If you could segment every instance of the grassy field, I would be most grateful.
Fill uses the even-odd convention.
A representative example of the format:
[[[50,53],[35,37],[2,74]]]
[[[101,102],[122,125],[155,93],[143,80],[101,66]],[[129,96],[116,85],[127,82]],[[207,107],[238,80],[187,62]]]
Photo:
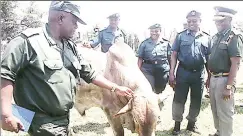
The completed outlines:
[[[112,136],[112,130],[108,123],[105,115],[100,108],[92,108],[87,111],[85,118],[80,116],[75,109],[72,109],[71,114],[71,125],[74,131],[73,135],[76,136]],[[164,105],[165,104],[161,113],[160,120],[157,127],[156,136],[171,136],[171,131],[173,128],[174,123],[172,119],[171,110],[172,112],[172,106],[173,92],[168,86],[164,93],[169,93],[172,95],[165,101]],[[238,83],[237,87],[237,91],[235,95],[235,101],[236,107],[235,105],[236,112],[234,116],[234,136],[243,136],[243,107],[238,106],[241,104],[243,105],[243,81],[242,75],[243,77],[243,72],[239,72],[238,77]],[[213,124],[213,119],[209,102],[209,99],[203,97],[203,101],[200,114],[198,118],[197,126],[201,132],[201,136],[208,136],[208,134],[215,132]],[[188,113],[188,110],[190,99],[189,95],[186,105],[184,115],[184,119],[182,123],[182,132],[181,136],[197,136],[197,134],[190,133],[185,130],[187,124],[187,120],[185,118]],[[2,131],[2,136],[28,136],[27,134],[22,132],[18,134]],[[125,129],[126,136],[137,136],[137,134],[133,134],[129,131]],[[243,71],[242,67],[240,71]],[[203,92],[206,93],[206,91]]]

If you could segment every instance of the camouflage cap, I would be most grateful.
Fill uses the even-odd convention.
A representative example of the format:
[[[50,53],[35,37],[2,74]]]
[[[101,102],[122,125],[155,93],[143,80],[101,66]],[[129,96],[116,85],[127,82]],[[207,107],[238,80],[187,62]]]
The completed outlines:
[[[226,19],[224,18],[228,17],[232,17],[238,12],[236,11],[235,10],[224,7],[216,6],[217,7],[214,7],[215,12],[216,10],[216,14],[215,14],[213,19],[214,21]]]
[[[153,25],[148,28],[148,29],[152,29],[161,28],[161,25],[157,23]]]
[[[108,19],[115,18],[120,18],[120,14],[118,13],[114,13],[116,14],[113,14],[107,17]]]
[[[196,17],[200,18],[201,17],[201,13],[195,10],[190,11],[187,15],[186,18],[191,17]]]
[[[76,17],[78,18],[78,22],[84,25],[88,25],[81,19],[80,14],[80,10],[79,12],[80,7],[78,5],[74,4],[69,1],[52,1],[50,5],[50,9],[49,7],[50,10],[55,10],[62,11],[70,13]]]

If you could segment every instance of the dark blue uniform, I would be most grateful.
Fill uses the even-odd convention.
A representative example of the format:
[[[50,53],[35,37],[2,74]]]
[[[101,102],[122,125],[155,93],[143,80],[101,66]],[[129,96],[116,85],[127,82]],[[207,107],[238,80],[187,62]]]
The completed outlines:
[[[115,39],[117,38],[121,38],[126,44],[126,35],[122,29],[119,28],[118,27],[116,32],[112,32],[112,29],[109,27],[106,28],[100,31],[98,35],[95,39],[91,41],[91,47],[94,48],[100,44],[101,44],[101,51],[105,53],[108,51],[111,46],[115,43]]]
[[[116,31],[113,31],[111,27],[112,26],[108,26],[108,27],[100,31],[96,37],[94,37],[96,38],[90,41],[92,43],[90,43],[92,48],[94,48],[100,44],[101,44],[101,51],[105,53],[109,50],[109,49],[116,41],[118,39],[123,41],[127,44],[128,44],[127,41],[126,32],[118,27],[117,27]],[[111,19],[113,18],[120,19],[120,14],[116,13],[111,15],[107,18]]]
[[[176,51],[178,53],[178,57],[179,63],[176,74],[176,82],[175,91],[172,110],[173,110],[173,120],[181,122],[183,118],[184,108],[185,103],[187,99],[188,92],[190,86],[191,93],[190,95],[191,101],[189,113],[187,119],[192,122],[196,122],[196,119],[199,114],[201,105],[201,101],[204,85],[205,63],[207,62],[209,51],[208,47],[209,41],[209,35],[202,31],[196,32],[198,33],[194,36],[189,30],[185,30],[180,33],[177,36],[172,47],[172,51]]]
[[[151,38],[149,38],[144,41],[143,41],[139,47],[137,55],[139,58],[143,59],[143,61],[141,69],[145,76],[149,81],[152,87],[155,91],[157,93],[161,93],[165,88],[168,81],[169,75],[169,71],[170,67],[169,64],[171,53],[171,47],[169,43],[166,39],[162,39],[156,43],[155,44]]]

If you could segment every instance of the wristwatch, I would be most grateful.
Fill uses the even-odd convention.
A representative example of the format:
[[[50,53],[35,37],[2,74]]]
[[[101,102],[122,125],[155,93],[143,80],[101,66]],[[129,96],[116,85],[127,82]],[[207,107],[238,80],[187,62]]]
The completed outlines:
[[[114,85],[111,90],[111,92],[115,92],[116,88]]]
[[[226,88],[227,89],[229,90],[233,88],[233,86],[231,85],[227,85]]]

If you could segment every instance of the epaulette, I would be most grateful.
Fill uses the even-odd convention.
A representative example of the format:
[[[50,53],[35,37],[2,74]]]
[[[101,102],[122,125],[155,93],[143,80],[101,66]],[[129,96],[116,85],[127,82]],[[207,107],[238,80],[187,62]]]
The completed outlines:
[[[201,32],[209,36],[211,35],[204,31]]]
[[[164,38],[161,39],[164,41],[165,41],[169,42],[170,41]]]
[[[150,39],[151,38],[148,38],[144,40],[140,43],[142,44]]]
[[[239,31],[235,29],[232,29],[229,36],[228,37],[225,41],[222,42],[228,45],[229,41],[230,43],[231,41],[233,38],[233,37],[237,35],[238,37],[239,35],[239,37],[242,41],[242,33]]]
[[[41,28],[29,28],[20,33],[26,36],[28,38],[33,37],[31,36],[39,35],[41,31]]]
[[[243,33],[241,31],[234,29],[232,31],[233,34],[238,36],[243,43]]]
[[[177,33],[178,34],[180,34],[187,31],[187,29],[186,29],[182,31]]]
[[[104,28],[99,31],[100,32],[101,32],[107,29],[107,27]]]
[[[144,42],[150,40],[152,38],[148,37],[150,38],[145,39]]]

